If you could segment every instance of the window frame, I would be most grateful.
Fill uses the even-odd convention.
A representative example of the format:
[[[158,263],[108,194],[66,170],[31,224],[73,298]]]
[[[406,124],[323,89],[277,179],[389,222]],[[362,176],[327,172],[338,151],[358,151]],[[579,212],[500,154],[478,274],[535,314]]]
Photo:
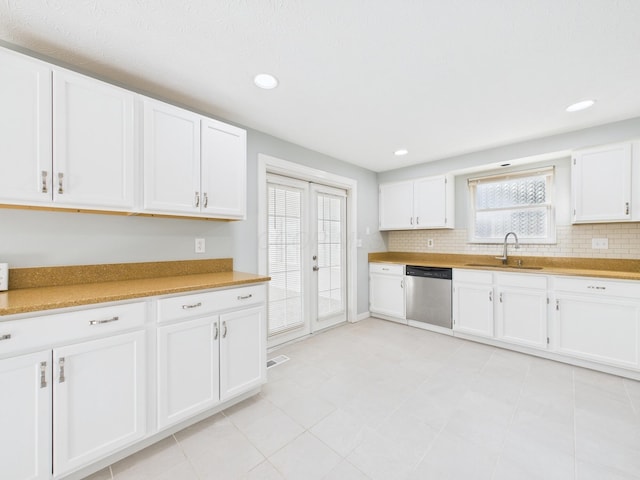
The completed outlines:
[[[520,244],[556,244],[556,221],[555,166],[497,174],[481,177],[469,178],[467,182],[469,201],[468,232],[468,243],[477,244],[500,244],[504,243],[504,237],[477,237],[475,230],[477,212],[476,203],[476,186],[483,183],[496,183],[520,178],[546,176],[545,192],[546,196],[546,202],[542,204],[532,204],[519,206],[479,210],[483,212],[510,210],[527,210],[545,207],[547,215],[546,221],[547,227],[547,234],[545,238],[528,237],[516,231]]]

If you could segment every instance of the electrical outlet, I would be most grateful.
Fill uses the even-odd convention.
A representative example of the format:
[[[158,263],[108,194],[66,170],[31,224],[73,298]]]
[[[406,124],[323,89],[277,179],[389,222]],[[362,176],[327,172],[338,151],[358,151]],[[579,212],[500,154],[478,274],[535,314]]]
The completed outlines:
[[[433,248],[434,246],[434,240],[432,239],[427,239],[427,248]]]
[[[608,249],[608,238],[592,238],[592,249]]]
[[[203,238],[195,238],[195,253],[205,253],[206,249],[205,243],[205,239]]]

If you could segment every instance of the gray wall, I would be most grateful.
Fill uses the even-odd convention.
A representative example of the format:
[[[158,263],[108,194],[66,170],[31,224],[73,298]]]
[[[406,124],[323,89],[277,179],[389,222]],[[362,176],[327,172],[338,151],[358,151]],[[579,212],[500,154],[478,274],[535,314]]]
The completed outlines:
[[[229,257],[233,257],[236,270],[254,272],[258,270],[257,181],[257,155],[261,153],[320,169],[357,180],[358,210],[358,237],[363,240],[363,247],[358,249],[358,287],[357,310],[359,314],[368,310],[368,275],[367,252],[384,250],[384,244],[377,230],[377,181],[375,173],[253,130],[248,130],[248,193],[247,220],[236,222],[215,222],[184,219],[138,217],[6,209],[0,209],[0,262],[8,262],[11,268],[21,267],[155,261]],[[207,251],[204,255],[194,254],[194,240],[197,236],[205,238]],[[371,231],[370,235],[365,234],[367,226]]]

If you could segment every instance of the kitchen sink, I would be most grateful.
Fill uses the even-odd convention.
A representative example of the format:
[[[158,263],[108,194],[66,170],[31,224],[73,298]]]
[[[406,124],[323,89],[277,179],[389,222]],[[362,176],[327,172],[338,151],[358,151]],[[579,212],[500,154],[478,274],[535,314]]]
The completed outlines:
[[[478,267],[502,268],[519,270],[517,269],[530,270],[540,270],[544,267],[530,266],[505,265],[488,264],[470,263],[469,264],[465,264],[465,266]]]

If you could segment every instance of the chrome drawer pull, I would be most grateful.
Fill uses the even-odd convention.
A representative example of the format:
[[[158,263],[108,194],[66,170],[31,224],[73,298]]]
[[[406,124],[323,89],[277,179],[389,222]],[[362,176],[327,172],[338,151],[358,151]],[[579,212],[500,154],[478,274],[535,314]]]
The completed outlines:
[[[62,173],[58,173],[58,194],[62,194],[64,193],[63,182],[64,174]]]
[[[587,286],[588,289],[605,290],[606,290],[606,287],[600,286]]]
[[[48,172],[46,171],[42,171],[41,173],[42,183],[41,192],[44,193],[48,193],[48,189],[47,182]]]
[[[249,295],[241,296],[237,296],[237,300],[242,300],[252,298],[252,294],[247,294]]]
[[[215,333],[214,340],[217,340],[219,335],[219,329],[217,321],[214,325],[215,325]]]
[[[46,370],[47,362],[41,362],[40,365],[40,389],[45,388],[47,387],[46,376]]]
[[[64,383],[66,379],[65,376],[65,359],[66,358],[63,357],[59,358],[59,383]]]
[[[222,323],[224,331],[222,337],[223,339],[226,338],[227,334],[227,325],[226,321],[222,321],[224,322]]]
[[[4,340],[8,340],[12,338],[12,335],[10,334],[2,334],[4,335],[0,335],[0,341]]]
[[[119,320],[119,316],[115,316],[109,319],[99,320],[93,320],[88,323],[91,325],[96,325],[109,323],[114,322]]]
[[[183,305],[182,304],[182,309],[189,309],[196,308],[202,306],[202,304],[203,303],[199,302],[195,304]]]

